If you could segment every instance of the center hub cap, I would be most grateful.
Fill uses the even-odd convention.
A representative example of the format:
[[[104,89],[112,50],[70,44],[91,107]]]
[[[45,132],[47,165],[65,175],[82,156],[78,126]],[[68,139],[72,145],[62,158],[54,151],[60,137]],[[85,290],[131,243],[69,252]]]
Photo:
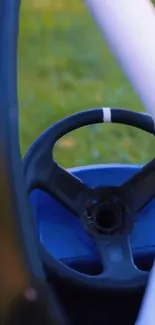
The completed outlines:
[[[131,231],[132,227],[132,222],[133,218],[130,218],[130,212],[126,201],[119,191],[117,187],[113,187],[111,188],[98,188],[94,189],[94,196],[92,200],[88,202],[83,218],[84,223],[86,228],[89,233],[95,232],[99,234],[109,235],[126,233]]]

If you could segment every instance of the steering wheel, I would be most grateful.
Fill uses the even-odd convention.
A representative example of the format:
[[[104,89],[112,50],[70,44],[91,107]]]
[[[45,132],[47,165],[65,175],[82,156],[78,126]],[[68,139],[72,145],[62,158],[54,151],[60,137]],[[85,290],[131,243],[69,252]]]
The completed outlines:
[[[85,184],[79,179],[57,164],[53,157],[53,149],[56,141],[67,133],[84,126],[97,123],[111,122],[129,125],[142,129],[150,133],[154,134],[155,132],[153,119],[149,115],[125,110],[111,108],[97,108],[80,112],[63,119],[50,127],[33,143],[25,157],[23,163],[23,169],[26,180],[26,184],[28,193],[37,188],[42,189],[54,197],[66,207],[75,214],[75,218],[79,218],[84,228],[93,239],[97,247],[103,267],[101,274],[93,276],[80,273],[70,268],[54,258],[41,246],[42,259],[49,267],[61,277],[69,280],[76,284],[96,289],[132,289],[146,285],[149,273],[138,269],[134,264],[129,241],[129,235],[132,231],[136,222],[137,214],[155,195],[155,159],[144,166],[137,174],[120,186],[91,188]]]

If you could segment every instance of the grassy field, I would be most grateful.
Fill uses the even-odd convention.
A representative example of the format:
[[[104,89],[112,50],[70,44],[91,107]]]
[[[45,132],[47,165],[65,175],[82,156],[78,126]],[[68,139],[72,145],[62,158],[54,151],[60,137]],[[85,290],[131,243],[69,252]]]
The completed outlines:
[[[84,109],[103,106],[123,107],[134,110],[143,111],[142,106],[108,49],[88,12],[80,0],[76,0],[23,0],[21,10],[19,49],[19,98],[20,114],[21,150],[23,155],[28,147],[39,134],[52,123],[65,116]],[[115,125],[101,125],[87,128],[71,133],[58,142],[55,151],[55,155],[59,163],[66,167],[94,163],[121,162],[144,163],[154,155],[155,142],[152,136],[130,127]]]

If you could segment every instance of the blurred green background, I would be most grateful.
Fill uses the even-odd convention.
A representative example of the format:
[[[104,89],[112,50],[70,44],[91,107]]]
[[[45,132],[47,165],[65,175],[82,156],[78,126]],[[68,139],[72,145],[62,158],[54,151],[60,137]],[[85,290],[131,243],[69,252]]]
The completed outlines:
[[[138,111],[144,110],[137,97],[109,51],[83,2],[79,0],[23,0],[21,8],[19,46],[19,76],[18,81],[20,116],[21,151],[23,155],[28,147],[43,130],[56,121],[69,114],[85,109],[102,106],[127,108]],[[101,125],[99,126],[87,127],[71,133],[60,140],[56,145],[55,154],[56,160],[65,167],[79,165],[110,162],[137,163],[144,163],[154,155],[155,142],[152,136],[130,127],[115,125]]]

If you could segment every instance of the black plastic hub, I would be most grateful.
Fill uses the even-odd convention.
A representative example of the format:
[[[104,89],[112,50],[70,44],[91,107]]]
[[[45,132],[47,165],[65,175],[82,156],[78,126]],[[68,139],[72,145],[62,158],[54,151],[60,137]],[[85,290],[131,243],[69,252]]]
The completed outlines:
[[[109,187],[105,188],[94,188],[94,196],[92,200],[88,204],[84,215],[82,219],[88,232],[90,233],[94,232],[105,235],[122,234],[131,231],[133,224],[129,221],[133,219],[130,216],[130,212],[126,201],[122,194],[117,187]]]
[[[107,203],[102,203],[104,204],[99,204],[94,211],[94,218],[97,226],[102,229],[106,231],[113,231],[114,229],[119,227],[120,222],[122,222],[122,212],[120,208],[114,205],[112,207],[111,205]]]

